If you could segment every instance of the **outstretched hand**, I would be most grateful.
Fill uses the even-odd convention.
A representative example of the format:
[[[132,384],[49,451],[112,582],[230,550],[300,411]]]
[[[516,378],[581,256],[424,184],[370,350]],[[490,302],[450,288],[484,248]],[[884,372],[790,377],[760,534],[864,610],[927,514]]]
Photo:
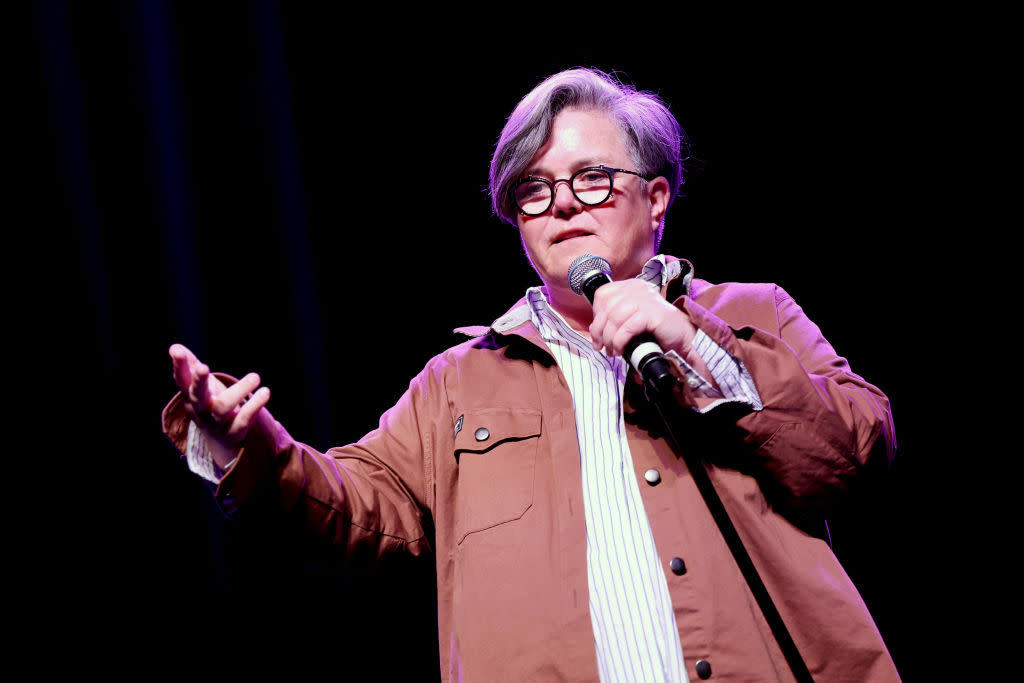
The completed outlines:
[[[209,367],[201,362],[188,348],[180,344],[174,344],[169,349],[175,382],[183,394],[185,411],[201,430],[215,461],[219,467],[224,468],[235,458],[252,425],[269,400],[270,392],[268,388],[260,386],[260,377],[255,373],[250,373],[228,388],[211,373]]]

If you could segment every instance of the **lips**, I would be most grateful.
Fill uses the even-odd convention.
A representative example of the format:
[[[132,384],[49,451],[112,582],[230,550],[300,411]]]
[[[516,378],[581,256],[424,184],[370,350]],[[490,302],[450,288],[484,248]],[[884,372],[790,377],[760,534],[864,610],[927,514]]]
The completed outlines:
[[[569,229],[557,234],[552,242],[555,244],[571,239],[591,235],[593,233],[580,229]]]

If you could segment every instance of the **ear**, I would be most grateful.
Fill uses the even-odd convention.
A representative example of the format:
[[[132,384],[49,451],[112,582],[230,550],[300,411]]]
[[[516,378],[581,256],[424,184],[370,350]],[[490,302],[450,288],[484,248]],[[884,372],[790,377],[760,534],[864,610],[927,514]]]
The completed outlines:
[[[656,232],[661,225],[668,208],[670,195],[670,186],[668,180],[662,176],[658,176],[647,183],[647,192],[650,205],[651,229]]]

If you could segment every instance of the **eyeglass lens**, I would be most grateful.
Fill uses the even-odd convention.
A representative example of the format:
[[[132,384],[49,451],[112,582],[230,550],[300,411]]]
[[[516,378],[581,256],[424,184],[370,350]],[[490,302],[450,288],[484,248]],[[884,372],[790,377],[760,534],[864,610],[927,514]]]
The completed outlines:
[[[609,172],[597,169],[584,169],[573,175],[570,180],[570,186],[573,193],[580,202],[587,205],[597,205],[607,200],[611,193],[612,185],[612,177]],[[528,215],[538,215],[546,212],[553,200],[554,184],[549,181],[532,179],[519,184],[515,189],[515,200],[519,208]]]

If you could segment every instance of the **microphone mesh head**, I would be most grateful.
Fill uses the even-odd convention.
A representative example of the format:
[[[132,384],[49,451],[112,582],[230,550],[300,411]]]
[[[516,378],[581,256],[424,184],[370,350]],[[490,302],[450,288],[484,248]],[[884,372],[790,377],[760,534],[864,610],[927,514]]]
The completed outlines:
[[[599,271],[607,274],[611,279],[611,267],[609,262],[604,258],[591,254],[583,254],[575,259],[571,264],[568,271],[568,277],[570,286],[573,292],[579,295],[583,295],[582,286],[588,275],[595,271]]]

